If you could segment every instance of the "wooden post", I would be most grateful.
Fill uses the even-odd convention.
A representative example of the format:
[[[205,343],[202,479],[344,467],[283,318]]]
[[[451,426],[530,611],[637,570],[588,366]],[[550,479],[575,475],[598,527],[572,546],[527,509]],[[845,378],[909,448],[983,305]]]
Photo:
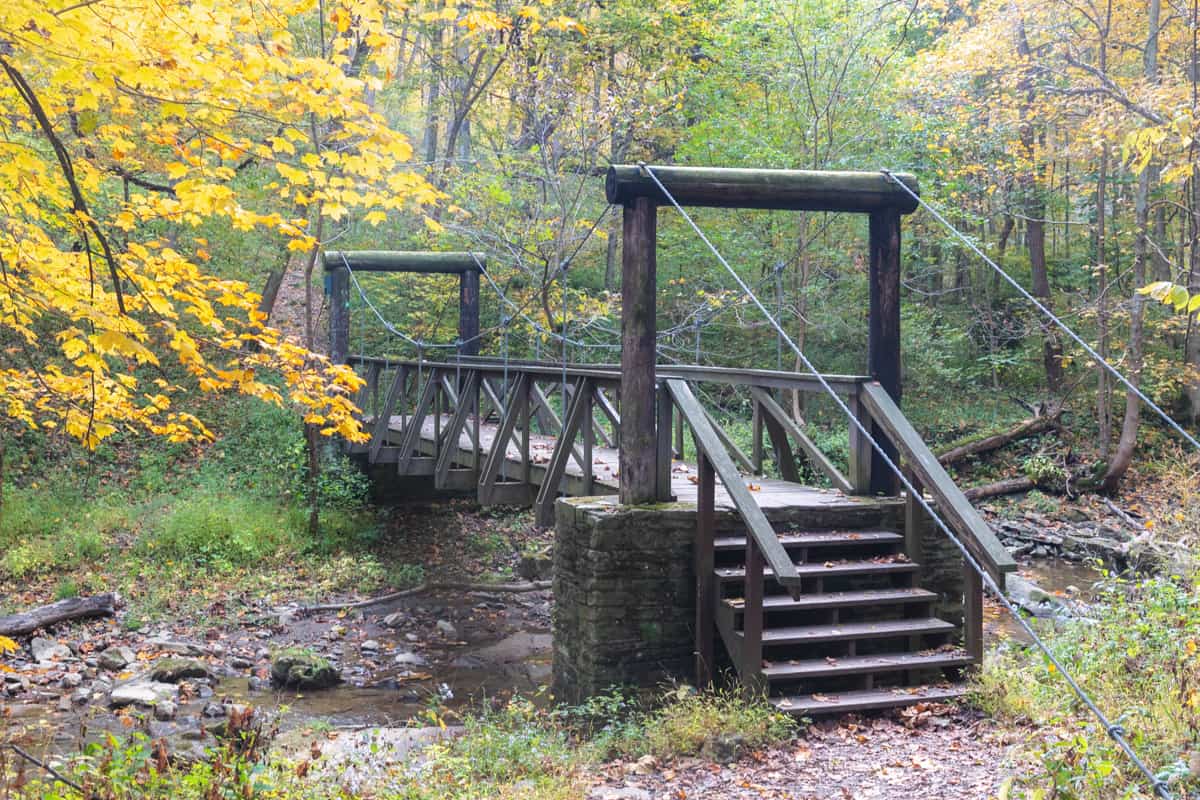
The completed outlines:
[[[981,576],[964,559],[964,646],[968,653],[975,661],[977,665],[981,665],[984,653],[983,614],[983,586]]]
[[[622,293],[622,333],[620,405],[621,421],[619,440],[619,499],[622,504],[639,504],[655,502],[657,495],[655,344],[656,334],[656,234],[657,206],[651,198],[640,197],[624,207],[623,220]]]
[[[702,451],[698,453],[698,474],[697,528],[694,552],[696,627],[695,680],[698,687],[702,689],[712,684],[715,652],[714,641],[715,612],[714,575],[715,502],[715,470],[711,462]]]
[[[673,450],[672,441],[672,423],[673,409],[671,397],[665,383],[657,386],[657,419],[656,423],[657,445],[655,456],[656,470],[656,500],[660,502],[670,502],[674,500],[671,483]]]
[[[751,695],[760,694],[764,688],[762,678],[762,644],[763,622],[764,566],[763,555],[753,536],[746,535],[746,548],[745,574],[743,590],[743,645],[739,672],[741,683]]]
[[[870,289],[868,355],[868,373],[880,383],[899,407],[901,399],[900,343],[900,212],[896,207],[887,207],[869,214],[869,285]],[[898,484],[896,476],[877,453],[872,455],[871,492],[896,495]],[[879,427],[875,425],[873,433],[894,463],[897,450]]]
[[[872,464],[876,456],[868,438],[862,434],[857,426],[851,424],[849,428],[849,471],[848,478],[856,494],[871,494],[872,486],[871,482]],[[856,391],[848,397],[848,406],[855,417],[868,431],[872,431],[872,420],[860,397],[860,391]]]
[[[330,305],[329,327],[330,343],[330,360],[336,364],[346,364],[348,355],[350,325],[349,308],[349,273],[344,267],[336,266],[326,271],[327,289]]]
[[[467,356],[478,356],[480,351],[479,331],[480,327],[480,307],[479,303],[480,275],[478,270],[472,269],[460,273],[459,324],[459,337],[462,343],[460,353]]]

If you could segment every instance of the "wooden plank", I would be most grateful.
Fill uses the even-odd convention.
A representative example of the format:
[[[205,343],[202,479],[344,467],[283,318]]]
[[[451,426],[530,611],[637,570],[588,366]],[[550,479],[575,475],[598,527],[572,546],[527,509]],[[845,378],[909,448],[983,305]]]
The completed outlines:
[[[878,689],[785,696],[772,698],[768,701],[781,711],[797,716],[810,716],[843,714],[892,708],[930,702],[943,702],[957,698],[965,694],[967,690],[965,686],[949,687],[921,686],[889,689]]]
[[[615,437],[619,438],[620,422],[620,416],[600,385],[595,384],[594,392],[596,399],[596,403],[602,412],[608,419],[613,429]],[[611,440],[607,446],[613,446]]]
[[[947,653],[898,653],[825,659],[809,659],[775,664],[764,669],[764,676],[768,681],[777,682],[804,680],[870,673],[885,673],[912,670],[938,670],[961,667],[971,662],[971,658],[960,651]]]
[[[800,591],[800,579],[792,560],[780,542],[774,530],[744,482],[731,458],[724,448],[688,385],[682,381],[671,379],[666,383],[676,405],[692,429],[698,452],[706,454],[767,563],[772,567],[780,584],[792,591]],[[622,472],[622,483],[626,478]]]
[[[658,497],[656,419],[656,241],[657,205],[646,196],[635,199],[624,208],[622,263],[622,330],[620,399],[622,419],[619,441],[619,499],[622,504],[634,505],[654,502]]]
[[[497,434],[493,441],[479,478],[478,498],[481,505],[489,505],[492,501],[495,486],[503,464],[507,459],[507,447],[517,423],[522,416],[520,404],[516,400],[523,396],[528,378],[524,373],[519,373],[508,395],[508,405],[501,419]]]
[[[768,392],[752,385],[749,390],[769,418],[773,418],[802,448],[812,464],[828,478],[834,487],[845,493],[852,493],[852,486],[848,479],[840,472],[832,462],[803,432],[792,419]]]
[[[800,477],[786,432],[783,427],[773,415],[766,413],[762,418],[771,443],[776,463],[781,475],[786,482],[801,483]]]
[[[469,371],[454,412],[446,428],[445,439],[439,451],[435,474],[435,488],[448,488],[447,482],[455,457],[458,453],[460,436],[468,421],[470,411],[473,404],[470,399],[474,398],[478,387],[479,376],[475,371]],[[473,474],[474,470],[467,470]]]
[[[594,490],[594,466],[593,455],[594,435],[593,402],[594,394],[588,385],[581,393],[577,401],[584,405],[582,412],[584,420],[582,427],[583,442],[580,464],[583,476],[584,496],[590,496]]]
[[[409,470],[420,435],[423,421],[433,403],[438,381],[431,379],[426,380],[400,443],[401,454],[397,464],[397,470],[399,474],[413,474]]]
[[[584,407],[583,395],[589,388],[584,385],[579,387],[574,400],[569,407],[566,423],[556,445],[535,501],[535,510],[537,522],[541,527],[551,527],[554,523],[554,506],[576,436],[584,422]],[[582,379],[580,383],[587,384],[586,379]]]
[[[943,634],[953,632],[956,628],[954,624],[932,617],[915,619],[892,620],[781,627],[774,627],[762,633],[762,644],[771,646],[793,644],[884,638],[905,638],[912,635]]]
[[[757,402],[752,402],[752,467],[753,474],[762,475],[763,471],[764,455],[762,441],[763,430],[762,411]]]
[[[612,165],[607,172],[605,188],[608,203],[628,206],[642,199],[666,205],[669,200],[648,173],[649,168],[680,205],[732,208],[859,212],[893,209],[900,213],[910,213],[918,207],[916,200],[879,171],[820,171],[769,169],[740,169],[682,166]],[[894,177],[919,194],[919,187],[915,177],[906,173],[895,173]]]
[[[398,403],[407,378],[407,367],[401,366],[397,370],[387,394],[382,411],[377,415],[370,439],[368,459],[369,463],[375,463],[389,429],[392,411]]]
[[[721,442],[741,467],[744,470],[748,473],[755,474],[753,461],[736,444],[708,410],[704,407],[704,412]]]
[[[703,453],[698,453],[698,479],[697,524],[694,554],[696,625],[695,677],[697,686],[702,689],[712,685],[715,666],[714,616],[717,597],[713,572],[715,554],[713,546],[715,534],[715,493],[716,475],[711,462]]]
[[[964,496],[881,385],[872,383],[864,385],[862,397],[876,424],[883,429],[902,452],[906,461],[936,501],[937,509],[968,550],[979,562],[1000,587],[1005,585],[1005,574],[1016,569],[1016,564],[1008,550],[1001,544],[987,524]]]
[[[345,274],[347,264],[351,270],[361,272],[402,272],[436,274],[453,274],[467,272],[478,272],[481,268],[486,268],[486,255],[482,253],[418,251],[379,251],[361,250],[357,251],[327,251],[323,254],[325,269],[331,273],[338,272]]]

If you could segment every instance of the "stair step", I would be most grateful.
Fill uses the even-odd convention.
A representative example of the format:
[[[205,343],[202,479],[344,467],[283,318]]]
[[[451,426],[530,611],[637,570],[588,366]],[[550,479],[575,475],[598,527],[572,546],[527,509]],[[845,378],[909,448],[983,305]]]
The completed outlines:
[[[771,698],[770,702],[780,710],[794,715],[809,716],[836,714],[893,708],[910,705],[921,702],[940,702],[954,699],[966,693],[965,686],[919,686],[890,689],[880,689],[820,694],[789,695]]]
[[[918,653],[902,653],[806,660],[776,663],[763,669],[764,676],[770,681],[785,681],[832,677],[855,674],[895,672],[908,670],[941,669],[970,665],[974,660],[963,650],[953,650],[946,652]]]
[[[938,595],[933,592],[919,588],[897,588],[891,589],[835,592],[803,595],[799,598],[794,599],[788,595],[768,595],[763,600],[764,611],[796,611],[854,607],[869,607],[934,601]],[[723,604],[737,612],[743,610],[745,601],[741,598],[724,598]]]
[[[868,561],[820,562],[806,562],[795,565],[800,577],[834,577],[856,575],[910,573],[919,569],[919,565],[908,561]],[[745,567],[722,567],[713,571],[719,582],[724,583],[745,580]],[[774,577],[773,569],[764,567],[764,577]]]
[[[847,546],[902,542],[904,537],[898,533],[880,530],[827,530],[823,531],[801,531],[780,533],[778,539],[786,547],[823,546]],[[729,551],[744,550],[747,541],[744,536],[717,537],[714,541],[714,548],[718,551]]]
[[[936,618],[911,619],[824,625],[819,625],[767,628],[762,632],[762,642],[764,646],[896,637],[956,631],[956,625]],[[738,636],[744,635],[739,631]]]

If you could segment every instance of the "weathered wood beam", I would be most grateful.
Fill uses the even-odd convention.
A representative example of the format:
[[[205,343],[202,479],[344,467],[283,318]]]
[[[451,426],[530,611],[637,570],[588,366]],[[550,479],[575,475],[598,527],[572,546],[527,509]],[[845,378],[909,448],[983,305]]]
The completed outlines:
[[[619,438],[619,500],[626,505],[652,503],[658,500],[656,416],[656,243],[657,205],[647,197],[636,197],[624,208],[622,275],[622,336],[620,400],[622,420]]]
[[[483,253],[418,251],[325,251],[323,255],[324,269],[329,272],[344,272],[347,265],[354,272],[404,272],[434,274],[454,274],[468,272],[478,273],[481,268],[486,269],[486,257]]]
[[[910,195],[879,172],[813,171],[770,169],[740,169],[651,165],[654,174],[681,205],[732,208],[859,212],[867,213],[889,208],[907,214],[915,210],[918,204]],[[638,165],[615,165],[609,168],[606,178],[606,196],[609,203],[631,206],[638,200],[645,199],[659,205],[669,204],[668,200],[644,168]],[[909,174],[897,173],[893,176],[919,194],[917,179]]]
[[[795,422],[767,391],[751,386],[750,390],[753,396],[769,417],[774,419],[788,435],[795,439],[812,464],[827,477],[836,488],[847,494],[853,493],[851,483],[836,467],[832,462],[800,428]]]
[[[115,592],[87,597],[80,597],[64,599],[48,605],[0,618],[0,636],[15,637],[28,635],[41,628],[72,620],[102,616],[113,616],[122,603],[120,595]]]
[[[900,212],[894,208],[885,208],[871,214],[869,220],[869,297],[868,372],[885,389],[898,407],[901,403],[900,291],[901,283],[900,248]],[[894,495],[898,487],[896,477],[879,455],[874,453],[871,474],[872,493]],[[876,430],[874,435],[890,458],[895,458],[895,447]]]
[[[591,390],[587,384],[587,379],[581,379],[574,397],[568,408],[566,421],[556,444],[535,501],[535,511],[537,524],[543,527],[550,527],[554,525],[554,506],[575,440],[580,430],[585,423],[585,412],[588,405],[583,395]],[[620,485],[624,485],[623,474]]]

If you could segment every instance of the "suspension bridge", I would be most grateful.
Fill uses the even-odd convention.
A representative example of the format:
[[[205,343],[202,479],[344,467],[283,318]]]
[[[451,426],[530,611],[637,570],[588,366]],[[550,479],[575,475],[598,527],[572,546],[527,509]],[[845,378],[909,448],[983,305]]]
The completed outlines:
[[[622,321],[618,363],[596,365],[480,356],[480,278],[496,291],[506,326],[522,311],[489,276],[485,254],[373,251],[325,252],[332,357],[353,366],[365,380],[357,400],[370,440],[350,450],[374,469],[419,481],[422,493],[471,492],[482,503],[533,506],[539,525],[557,527],[555,562],[555,689],[566,699],[607,687],[682,672],[703,686],[726,672],[788,713],[810,716],[895,707],[959,696],[964,672],[983,660],[983,587],[1016,613],[1002,591],[1015,563],[901,412],[900,349],[901,218],[924,204],[913,176],[881,172],[820,172],[636,166],[610,167],[605,186],[609,206],[622,208]],[[693,206],[854,213],[869,216],[868,343],[863,375],[829,375],[818,370],[686,212]],[[657,216],[661,206],[678,211],[809,372],[660,364],[656,348]],[[389,330],[418,348],[417,359],[389,359],[349,353],[351,289],[376,313],[354,273],[375,271],[454,274],[460,281],[457,341],[432,347],[389,325]],[[785,407],[795,394],[829,397],[845,417],[848,456],[843,463],[823,452]],[[1074,691],[1148,778],[1161,798],[1170,795],[1128,745],[1123,728],[1108,721],[1027,626]],[[747,399],[749,442],[728,429],[704,401],[711,393]]]

